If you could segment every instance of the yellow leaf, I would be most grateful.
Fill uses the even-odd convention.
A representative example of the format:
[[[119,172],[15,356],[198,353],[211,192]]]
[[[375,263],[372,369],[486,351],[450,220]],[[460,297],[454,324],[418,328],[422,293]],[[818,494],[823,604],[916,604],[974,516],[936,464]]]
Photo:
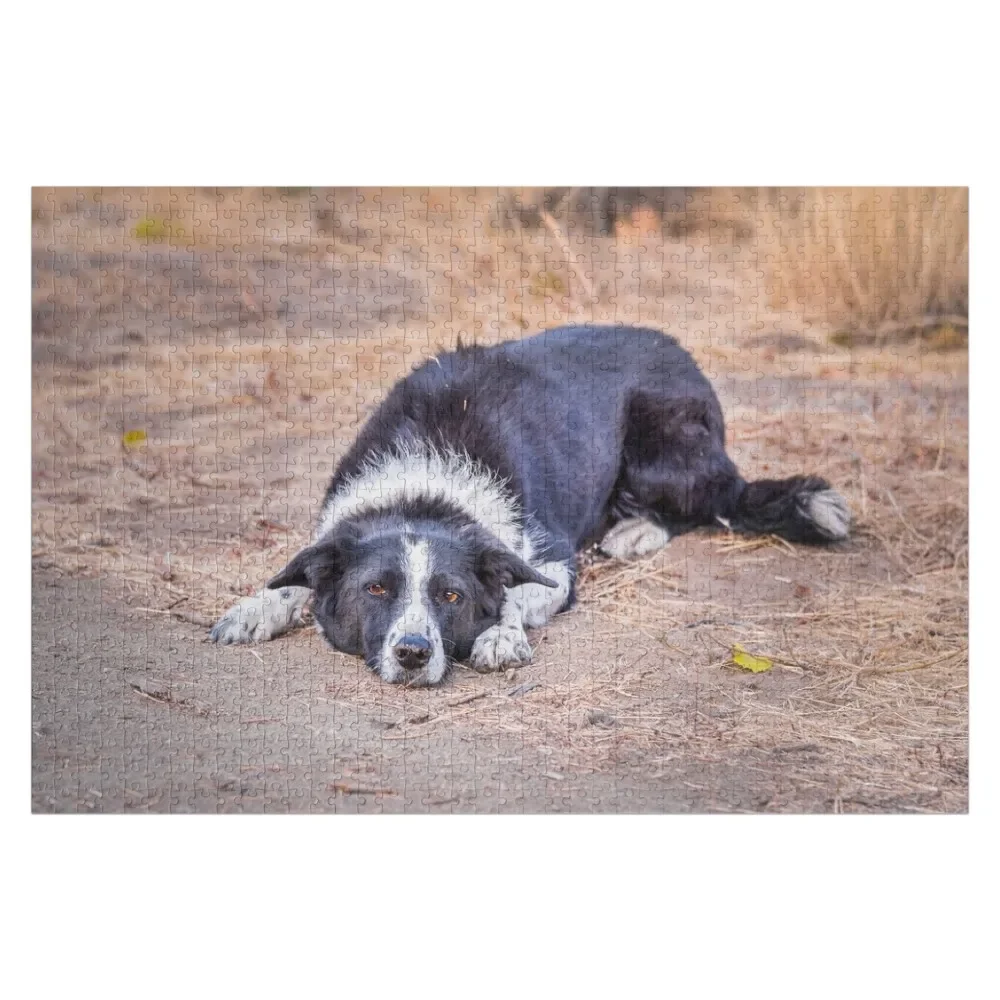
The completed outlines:
[[[733,645],[732,658],[732,662],[742,669],[755,673],[765,672],[771,670],[773,666],[773,661],[767,657],[757,656],[749,653],[738,643]]]
[[[134,236],[141,239],[158,239],[184,236],[184,227],[168,219],[164,219],[154,216],[147,216],[142,219],[134,226],[132,231]]]
[[[147,433],[143,430],[130,430],[125,432],[122,438],[122,442],[125,447],[130,448],[145,443],[147,439]]]

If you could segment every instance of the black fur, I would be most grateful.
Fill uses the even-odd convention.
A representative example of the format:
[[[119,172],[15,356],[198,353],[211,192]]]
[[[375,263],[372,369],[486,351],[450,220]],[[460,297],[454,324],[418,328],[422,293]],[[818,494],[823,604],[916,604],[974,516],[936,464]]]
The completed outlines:
[[[367,423],[333,476],[328,495],[366,461],[401,442],[423,440],[465,451],[507,480],[526,511],[547,533],[545,559],[571,558],[624,517],[643,515],[662,524],[673,535],[726,519],[737,532],[772,532],[795,541],[826,542],[830,539],[802,514],[802,494],[830,489],[825,480],[809,476],[747,485],[726,453],[723,413],[710,382],[674,338],[654,330],[619,326],[579,326],[554,329],[530,338],[489,347],[464,347],[429,361],[396,385]]]

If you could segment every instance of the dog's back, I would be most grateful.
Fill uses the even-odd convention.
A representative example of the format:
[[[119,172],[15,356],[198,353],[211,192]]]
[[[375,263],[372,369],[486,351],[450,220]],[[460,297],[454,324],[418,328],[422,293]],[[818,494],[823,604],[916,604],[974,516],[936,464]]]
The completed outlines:
[[[466,347],[431,359],[395,386],[368,423],[336,471],[327,499],[348,479],[355,478],[365,461],[391,447],[427,443],[442,449],[467,454],[507,482],[527,513],[542,521],[548,531],[564,536],[575,551],[600,535],[607,525],[623,469],[622,458],[630,433],[629,421],[643,405],[670,411],[675,417],[693,413],[699,428],[706,419],[711,424],[713,453],[722,454],[722,478],[729,481],[736,473],[723,452],[723,415],[710,384],[687,352],[672,338],[654,330],[624,327],[573,326],[554,329],[526,339],[488,347]]]

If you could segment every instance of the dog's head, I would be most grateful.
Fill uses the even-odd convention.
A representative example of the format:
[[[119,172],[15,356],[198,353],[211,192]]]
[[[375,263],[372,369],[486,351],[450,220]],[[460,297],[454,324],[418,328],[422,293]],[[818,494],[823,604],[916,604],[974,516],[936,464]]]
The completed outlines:
[[[450,661],[468,658],[476,636],[499,620],[505,589],[527,583],[557,586],[476,525],[450,531],[432,523],[412,524],[387,518],[363,531],[340,531],[297,554],[285,569],[266,585],[271,589],[298,585],[314,590],[314,614],[318,628],[335,649],[361,656],[385,681],[435,685],[444,677]]]

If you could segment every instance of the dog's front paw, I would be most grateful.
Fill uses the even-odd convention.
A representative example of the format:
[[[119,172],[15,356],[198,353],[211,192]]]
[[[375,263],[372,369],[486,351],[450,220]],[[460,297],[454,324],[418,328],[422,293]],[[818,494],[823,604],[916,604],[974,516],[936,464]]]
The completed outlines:
[[[531,662],[532,650],[523,628],[519,626],[500,623],[489,628],[478,636],[474,643],[470,659],[470,665],[479,672],[490,672],[512,667],[522,666]]]
[[[247,644],[267,641],[289,630],[301,621],[303,609],[310,592],[307,588],[289,587],[276,590],[265,590],[259,594],[241,599],[216,624],[209,633],[212,641],[222,644]]]

